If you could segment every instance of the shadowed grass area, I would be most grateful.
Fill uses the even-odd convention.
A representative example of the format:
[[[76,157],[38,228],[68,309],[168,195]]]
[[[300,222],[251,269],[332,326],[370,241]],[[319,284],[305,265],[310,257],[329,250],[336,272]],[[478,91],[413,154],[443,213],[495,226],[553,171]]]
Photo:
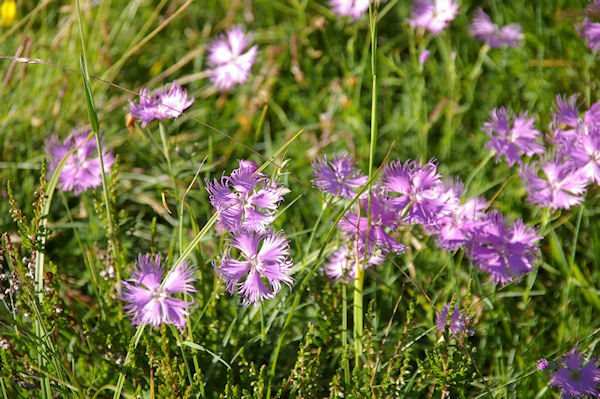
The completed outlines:
[[[14,22],[0,28],[0,253],[2,300],[0,307],[0,397],[119,397],[165,398],[170,397],[445,397],[558,397],[558,390],[549,386],[548,373],[535,371],[538,358],[556,359],[576,345],[586,356],[597,356],[600,302],[598,262],[600,258],[597,187],[590,184],[583,205],[555,212],[530,204],[517,167],[498,162],[485,145],[489,138],[482,128],[492,109],[504,106],[536,117],[535,127],[549,134],[556,95],[581,93],[582,111],[600,99],[596,80],[599,62],[573,27],[584,19],[585,2],[463,1],[453,23],[437,37],[409,26],[410,2],[389,0],[356,21],[334,15],[325,1],[81,1],[81,20],[75,3],[19,1]],[[364,173],[372,176],[390,160],[437,159],[440,174],[468,182],[467,198],[483,196],[510,221],[520,218],[539,229],[541,255],[534,272],[504,286],[487,283],[489,276],[473,268],[463,250],[445,253],[423,228],[405,225],[395,237],[409,248],[365,272],[361,311],[353,313],[360,300],[351,284],[329,281],[321,266],[340,243],[337,223],[352,204],[334,201],[313,187],[313,162],[318,156],[351,153]],[[294,285],[259,305],[243,306],[238,294],[230,295],[214,270],[227,244],[227,235],[220,229],[203,183],[229,174],[243,158],[265,166],[263,173],[289,189],[275,216],[272,228],[285,231],[294,261]],[[135,259],[146,252],[162,253],[170,269],[182,254],[197,267],[193,308],[184,327],[133,327],[120,299],[121,279],[129,278]],[[52,175],[45,167],[47,139],[56,134],[62,141],[76,128],[90,125],[90,115],[97,115],[101,140],[118,160],[106,173],[106,186],[77,195],[58,190],[48,202]],[[210,41],[236,24],[250,32],[259,52],[248,81],[227,92],[218,92],[209,80],[207,53]],[[176,79],[196,101],[180,117],[144,127],[127,122],[128,100],[137,101],[140,87],[157,88]],[[521,23],[525,37],[521,47],[491,49],[470,36],[469,23],[480,7],[498,24]],[[459,338],[437,332],[436,315],[446,303],[454,302],[471,317],[474,334]],[[81,69],[81,21],[90,89],[96,111],[89,114]],[[432,54],[424,64],[418,59],[425,48]],[[376,87],[373,91],[372,65],[376,65]],[[13,57],[42,60],[28,63]]]

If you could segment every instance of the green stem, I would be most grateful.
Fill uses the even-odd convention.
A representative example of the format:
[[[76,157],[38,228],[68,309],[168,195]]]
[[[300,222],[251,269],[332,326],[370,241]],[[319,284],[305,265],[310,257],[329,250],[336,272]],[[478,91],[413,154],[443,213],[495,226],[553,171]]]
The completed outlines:
[[[370,182],[373,172],[373,166],[377,137],[377,67],[376,63],[377,41],[377,8],[369,7],[370,24],[371,60],[372,92],[370,133],[369,165],[368,169]],[[360,368],[360,359],[363,349],[362,341],[363,331],[363,299],[364,277],[364,265],[359,264],[357,268],[354,284],[354,304],[353,311],[354,323],[353,327],[354,339],[355,361],[355,368]],[[366,240],[369,241],[369,230],[371,218],[371,185],[369,185],[368,210],[368,218]],[[365,263],[368,256],[364,256]]]
[[[261,330],[261,341],[264,343],[266,340],[266,335],[264,319],[264,315],[263,302],[261,302],[260,305],[260,310]]]
[[[343,354],[342,365],[344,372],[344,381],[347,388],[350,384],[350,369],[348,355],[348,331],[347,300],[347,290],[345,281],[342,285],[342,297],[343,301],[342,306],[342,336]]]
[[[106,210],[106,214],[108,226],[109,240],[111,241],[115,263],[117,287],[120,288],[121,272],[121,261],[117,239],[110,207],[110,201],[104,163],[99,132],[95,129],[94,133],[96,138],[97,149],[100,163],[103,192],[103,194]]]
[[[164,123],[161,120],[159,123],[159,130],[162,144],[162,148],[164,156],[167,162],[168,171],[173,184],[175,194],[179,197],[179,192],[177,182],[172,166],[170,155],[170,147],[166,132]],[[179,207],[179,226],[178,230],[179,236],[179,255],[183,252],[183,205]]]

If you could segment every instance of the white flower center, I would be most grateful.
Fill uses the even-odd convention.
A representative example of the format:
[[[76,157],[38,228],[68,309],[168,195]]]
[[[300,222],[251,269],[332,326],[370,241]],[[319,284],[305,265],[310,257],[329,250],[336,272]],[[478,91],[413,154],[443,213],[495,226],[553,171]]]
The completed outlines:
[[[167,294],[164,289],[159,286],[155,287],[150,290],[152,300],[161,303],[166,299],[168,295]]]
[[[249,257],[248,261],[250,268],[254,269],[263,276],[265,268],[259,257],[256,254]]]

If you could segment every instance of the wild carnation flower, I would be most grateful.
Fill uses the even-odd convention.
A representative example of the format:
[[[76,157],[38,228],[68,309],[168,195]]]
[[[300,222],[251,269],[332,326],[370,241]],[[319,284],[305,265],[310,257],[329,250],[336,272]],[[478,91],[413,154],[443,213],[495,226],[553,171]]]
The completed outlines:
[[[458,180],[455,182],[443,184],[447,189],[448,195],[453,199],[446,201],[448,212],[440,217],[437,229],[432,232],[437,235],[437,241],[439,246],[446,251],[453,251],[464,245],[468,242],[471,233],[478,224],[483,215],[483,212],[488,205],[484,198],[473,198],[467,201],[463,204],[459,204],[463,193],[463,184]]]
[[[517,116],[511,111],[501,107],[490,112],[490,121],[484,123],[483,129],[491,139],[485,146],[492,149],[496,152],[496,161],[497,163],[504,154],[508,166],[512,166],[516,163],[522,164],[521,156],[524,155],[530,156],[543,153],[544,149],[543,145],[535,140],[541,137],[541,134],[533,125],[535,118],[527,118],[527,112],[524,112]]]
[[[294,280],[291,276],[293,262],[290,256],[289,244],[284,235],[283,231],[275,232],[269,230],[264,233],[241,231],[233,234],[221,256],[221,261],[219,265],[213,264],[219,276],[225,280],[227,289],[232,295],[235,291],[244,297],[242,304],[246,305],[272,298],[279,292],[282,282],[290,287]],[[231,252],[233,248],[238,249],[243,260],[234,259]]]
[[[365,185],[368,179],[358,168],[354,167],[356,163],[350,155],[346,154],[339,154],[334,156],[332,160],[328,161],[326,156],[316,159],[312,165],[314,169],[314,179],[311,180],[313,186],[326,193],[336,196],[351,198],[355,196],[353,188],[358,188]]]
[[[96,139],[92,139],[85,141],[91,131],[87,130],[81,131],[74,131],[61,143],[57,137],[53,136],[48,139],[45,146],[46,153],[53,159],[49,165],[49,170],[52,174],[56,169],[63,158],[71,149],[81,144],[81,145],[67,160],[63,168],[59,177],[59,187],[64,191],[73,191],[77,195],[90,188],[98,187],[102,182],[101,177],[102,169],[100,164],[100,160],[97,156],[97,148]],[[114,162],[114,158],[110,152],[103,151],[102,153],[105,173],[109,171],[110,167]]]
[[[189,314],[189,310],[194,301],[183,301],[170,295],[180,293],[189,294],[196,291],[191,283],[197,278],[193,277],[196,270],[188,265],[185,261],[170,272],[163,282],[162,278],[165,270],[161,264],[161,254],[152,255],[148,253],[139,255],[130,279],[123,282],[123,291],[121,299],[127,303],[125,308],[132,317],[132,323],[157,326],[162,323],[171,324],[181,327],[185,327],[185,317]]]
[[[438,34],[447,27],[450,22],[454,19],[458,11],[459,5],[453,0],[415,0],[412,9],[412,18],[406,21],[413,27],[421,27],[429,31],[434,35]]]
[[[145,88],[140,90],[139,103],[137,104],[129,100],[130,105],[128,110],[135,118],[140,120],[142,127],[145,127],[151,122],[156,119],[160,120],[165,119],[174,119],[179,117],[185,109],[187,109],[194,101],[194,97],[188,98],[187,91],[175,82],[172,82],[169,89],[167,84],[154,91],[153,95],[151,95],[149,89]]]
[[[556,96],[556,101],[554,105],[554,111],[553,113],[554,121],[558,123],[564,124],[571,127],[577,127],[579,120],[579,109],[581,104],[578,101],[579,94],[573,94],[567,98],[566,95],[560,95],[560,94]]]
[[[600,370],[595,358],[591,358],[588,363],[586,358],[578,352],[575,346],[572,350],[562,356],[559,360],[560,365],[555,372],[549,374],[549,379],[552,386],[561,388],[562,398],[575,398],[587,396],[591,397],[596,397],[600,394],[597,387],[600,380]]]
[[[215,178],[212,183],[206,180],[206,189],[211,203],[219,213],[218,220],[223,227],[234,232],[241,229],[258,232],[265,231],[266,227],[273,221],[278,204],[283,200],[283,195],[290,191],[283,187],[278,187],[277,181],[272,181],[262,173],[256,173],[257,166],[254,162],[241,160],[239,164],[239,168],[232,171],[230,176],[223,176],[220,182]]]
[[[578,170],[589,181],[593,181],[600,185],[600,128],[596,126],[589,134],[580,136],[578,142],[573,146],[567,148],[565,153],[569,156],[569,160],[574,170]]]
[[[246,50],[250,46],[252,39],[250,34],[245,34],[241,26],[233,26],[228,31],[212,41],[208,48],[208,59],[207,63],[210,68],[210,80],[218,90],[224,91],[230,89],[238,84],[244,83],[248,78],[252,66],[258,53],[258,47],[255,45]]]
[[[470,319],[466,314],[459,312],[458,305],[459,304],[455,304],[454,310],[450,316],[450,322],[449,327],[452,335],[456,335],[462,333],[473,334],[473,330],[469,329]],[[436,318],[437,329],[441,334],[445,330],[445,326],[447,322],[449,317],[449,313],[450,303],[446,303],[441,312],[437,313]]]
[[[492,48],[503,47],[517,47],[524,36],[521,32],[522,28],[520,24],[516,23],[513,23],[500,28],[496,24],[492,23],[488,15],[480,9],[477,11],[476,15],[471,24],[471,33],[481,42],[485,42]]]
[[[365,268],[369,268],[380,264],[385,260],[384,255],[381,251],[371,252],[367,253],[368,259],[366,263],[364,261],[365,254],[364,247],[360,244],[359,240],[354,239],[350,242],[343,245],[329,256],[324,267],[326,275],[330,278],[337,281],[343,278],[347,282],[354,281],[358,267]]]
[[[367,247],[367,251],[371,253],[376,249],[380,249],[384,254],[390,251],[397,253],[404,252],[406,246],[395,239],[387,232],[385,228],[392,230],[399,226],[401,221],[398,216],[398,212],[387,202],[386,198],[372,193],[371,198],[371,204],[370,225],[368,215],[368,199],[361,199],[361,205],[365,212],[365,216],[361,216],[352,212],[348,212],[341,220],[338,227],[345,233],[346,237],[357,237],[359,241],[360,246],[359,250],[364,252],[365,244]]]
[[[403,212],[410,205],[407,215],[407,222],[412,223],[418,223],[429,227],[438,223],[439,217],[446,213],[446,201],[441,194],[443,188],[440,180],[441,176],[437,172],[437,165],[434,158],[424,165],[421,159],[413,161],[409,160],[402,164],[399,160],[389,163],[384,170],[380,186],[386,195],[390,196],[390,202],[398,212]]]
[[[600,24],[598,23],[591,22],[591,17],[600,17],[600,1],[596,0],[591,1],[586,8],[586,16],[584,20],[581,24],[575,26],[580,36],[586,40],[586,43],[591,50],[595,52],[600,48]]]
[[[538,235],[536,229],[528,227],[519,219],[509,226],[502,214],[496,210],[483,216],[481,223],[474,229],[467,247],[467,251],[474,266],[489,274],[491,282],[505,284],[533,270],[533,265],[539,256],[539,240],[543,237]]]
[[[372,0],[332,0],[327,3],[332,8],[332,12],[340,17],[348,17],[354,21],[358,20],[369,8],[369,6]]]
[[[587,179],[585,175],[579,170],[573,170],[567,161],[558,157],[552,157],[542,163],[540,168],[544,174],[544,178],[539,177],[539,171],[537,162],[524,166],[521,171],[521,176],[528,194],[526,201],[556,210],[557,208],[570,209],[570,207],[578,205],[584,200],[584,195],[586,191]]]

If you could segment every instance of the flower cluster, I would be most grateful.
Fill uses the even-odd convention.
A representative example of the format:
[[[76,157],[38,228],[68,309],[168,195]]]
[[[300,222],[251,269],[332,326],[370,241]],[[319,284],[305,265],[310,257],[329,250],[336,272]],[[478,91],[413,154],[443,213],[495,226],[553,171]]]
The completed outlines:
[[[176,82],[172,82],[170,88],[168,84],[156,89],[152,95],[149,89],[145,88],[140,90],[139,101],[137,104],[130,100],[128,111],[137,119],[141,121],[142,127],[145,127],[151,122],[156,119],[160,120],[165,119],[175,119],[179,117],[183,111],[189,107],[194,101],[193,97],[189,98],[186,90],[182,89]]]
[[[452,335],[465,334],[473,334],[474,332],[469,327],[471,320],[466,314],[459,311],[458,304],[456,304],[451,314],[449,316],[450,303],[446,303],[443,307],[441,311],[436,314],[436,323],[438,331],[442,333],[445,329],[447,323],[452,334]]]
[[[207,63],[210,68],[210,80],[217,89],[221,91],[229,90],[238,84],[244,83],[249,77],[250,71],[258,53],[258,47],[255,45],[249,48],[252,41],[251,35],[245,33],[241,26],[232,26],[228,31],[212,41],[208,47]]]
[[[545,359],[540,359],[536,367],[538,371],[550,369],[549,377],[550,385],[559,388],[563,398],[578,398],[586,396],[591,397],[598,397],[600,393],[597,386],[600,382],[600,370],[595,358],[588,359],[575,347],[555,361],[549,361]]]
[[[90,188],[98,187],[102,181],[101,177],[102,169],[99,157],[95,156],[97,152],[97,145],[95,139],[85,141],[91,132],[90,130],[75,130],[61,143],[56,136],[51,136],[47,141],[45,145],[45,150],[51,159],[49,166],[50,173],[54,172],[66,154],[74,148],[79,147],[66,161],[59,177],[59,187],[64,191],[74,191],[75,195],[78,195]],[[111,152],[107,152],[103,150],[102,155],[105,173],[109,171],[110,167],[114,162],[114,158]]]
[[[375,266],[383,262],[390,252],[398,254],[404,252],[406,245],[399,241],[404,226],[421,225],[425,233],[435,236],[441,248],[452,252],[463,246],[474,266],[490,275],[490,282],[505,284],[532,270],[539,254],[538,242],[541,238],[536,229],[525,226],[521,219],[509,224],[499,211],[484,212],[487,205],[483,198],[464,199],[463,186],[459,179],[445,181],[437,171],[437,164],[433,159],[426,163],[421,160],[409,160],[404,162],[394,161],[386,166],[379,181],[373,184],[370,195],[362,194],[357,200],[358,206],[356,210],[348,210],[338,225],[342,246],[331,254],[325,266],[325,274],[334,279],[353,279],[358,269]],[[342,200],[354,199],[367,180],[360,170],[354,167],[356,163],[348,154],[334,156],[333,162],[328,162],[325,157],[315,160],[313,185],[327,195],[332,195]]]
[[[490,17],[480,9],[477,12],[471,24],[471,33],[481,42],[487,43],[491,48],[504,47],[517,47],[522,39],[524,38],[521,25],[517,23],[512,23],[501,28],[499,28],[497,24],[492,23]]]
[[[600,102],[594,104],[580,117],[580,107],[577,94],[569,97],[557,95],[550,133],[546,135],[546,147],[538,141],[542,134],[533,127],[534,118],[527,118],[527,113],[522,113],[518,117],[510,111],[503,108],[495,109],[490,113],[491,119],[485,123],[483,129],[490,136],[490,140],[486,145],[494,150],[497,155],[497,162],[503,155],[510,167],[516,163],[521,166],[520,174],[527,191],[527,200],[532,203],[553,209],[569,209],[583,202],[588,185],[592,183],[600,184]],[[536,156],[539,158],[526,162],[522,159],[523,156]]]
[[[227,290],[232,294],[236,292],[244,297],[242,304],[246,305],[273,298],[284,283],[290,287],[294,280],[291,276],[293,262],[290,255],[289,244],[283,232],[273,230],[270,226],[273,221],[280,202],[289,190],[258,171],[257,165],[253,161],[241,160],[237,169],[233,170],[229,176],[223,176],[220,180],[206,181],[206,189],[211,203],[218,213],[218,224],[232,236],[226,240],[226,245],[220,257],[220,262],[213,263],[216,272],[225,282]]]
[[[140,254],[136,262],[130,279],[123,281],[123,291],[121,299],[127,303],[125,309],[132,317],[132,324],[150,324],[155,327],[163,323],[176,325],[181,328],[185,326],[185,317],[189,314],[189,310],[195,301],[186,301],[170,296],[177,293],[189,294],[196,291],[191,283],[197,279],[193,276],[196,270],[184,261],[170,272],[163,281],[163,275],[165,271],[161,263],[161,255]]]

